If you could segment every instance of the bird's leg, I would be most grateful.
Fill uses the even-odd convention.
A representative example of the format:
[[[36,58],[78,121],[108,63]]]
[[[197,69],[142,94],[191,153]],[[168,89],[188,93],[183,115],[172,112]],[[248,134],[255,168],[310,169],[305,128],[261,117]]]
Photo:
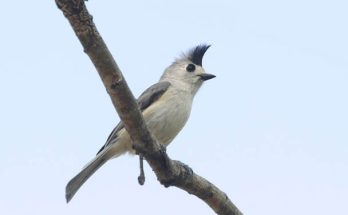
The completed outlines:
[[[144,185],[145,181],[145,176],[143,166],[143,156],[140,152],[139,156],[140,166],[140,175],[138,177],[138,182],[140,185]]]

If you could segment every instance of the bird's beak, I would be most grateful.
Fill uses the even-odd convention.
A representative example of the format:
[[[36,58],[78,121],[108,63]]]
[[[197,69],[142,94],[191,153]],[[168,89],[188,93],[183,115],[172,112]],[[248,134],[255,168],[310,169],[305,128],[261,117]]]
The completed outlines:
[[[205,81],[216,77],[215,75],[206,73],[203,73],[198,75],[201,79],[201,80]]]

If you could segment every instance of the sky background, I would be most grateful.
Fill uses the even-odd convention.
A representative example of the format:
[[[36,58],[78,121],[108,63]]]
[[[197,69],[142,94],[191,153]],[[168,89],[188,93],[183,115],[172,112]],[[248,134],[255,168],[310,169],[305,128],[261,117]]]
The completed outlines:
[[[167,149],[170,156],[187,164],[198,174],[206,178],[223,190],[245,215],[348,214],[348,99],[348,59],[347,0],[240,1],[223,0],[217,1],[158,1],[101,1],[89,0],[87,6],[100,32],[117,62],[135,96],[157,81],[165,68],[181,53],[200,43],[213,44],[204,57],[203,64],[207,72],[215,74],[217,78],[207,82],[197,94],[190,119],[183,130]],[[187,214],[215,214],[202,200],[174,187],[165,188],[158,183],[151,169],[146,165],[146,185],[139,186],[137,180],[139,171],[137,157],[124,156],[107,163],[84,185],[69,204],[65,204],[65,185],[98,151],[119,119],[96,71],[62,13],[52,1],[3,1],[0,10],[1,40],[0,63],[0,214],[26,214],[30,215],[57,214],[164,214],[168,215]]]

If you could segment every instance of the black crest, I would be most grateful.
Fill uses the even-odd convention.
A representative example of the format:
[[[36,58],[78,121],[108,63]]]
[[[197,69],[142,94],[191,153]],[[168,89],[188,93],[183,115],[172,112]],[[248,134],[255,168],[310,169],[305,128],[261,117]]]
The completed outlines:
[[[188,59],[192,61],[193,63],[197,65],[202,66],[202,60],[205,53],[210,46],[211,45],[207,45],[203,44],[197,46],[190,51],[189,51],[188,55]]]

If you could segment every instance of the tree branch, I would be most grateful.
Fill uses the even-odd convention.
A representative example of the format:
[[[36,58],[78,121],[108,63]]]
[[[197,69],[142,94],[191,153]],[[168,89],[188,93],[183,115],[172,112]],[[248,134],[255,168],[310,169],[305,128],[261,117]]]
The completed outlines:
[[[152,135],[147,128],[135,99],[128,86],[121,72],[106,45],[98,32],[90,14],[88,13],[83,0],[56,0],[57,7],[61,9],[65,16],[69,21],[76,35],[84,48],[85,53],[89,56],[96,68],[112,101],[114,106],[133,142],[133,146],[137,153],[143,154],[146,160],[152,168],[161,184],[165,186],[175,186],[184,190],[198,197],[207,203],[217,214],[226,215],[240,215],[242,214],[234,204],[229,199],[227,195],[210,182],[195,173],[186,165],[178,161],[171,160],[168,156],[165,150],[156,140]]]

